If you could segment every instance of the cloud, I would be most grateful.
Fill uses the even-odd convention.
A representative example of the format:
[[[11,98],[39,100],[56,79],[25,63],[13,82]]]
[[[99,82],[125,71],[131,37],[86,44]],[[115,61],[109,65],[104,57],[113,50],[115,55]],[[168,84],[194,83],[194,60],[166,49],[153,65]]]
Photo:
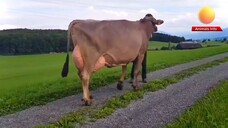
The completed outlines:
[[[9,8],[7,4],[6,4],[1,1],[0,4],[0,19],[2,20],[6,19],[10,19],[11,17],[12,16],[8,15],[8,8]]]
[[[19,27],[14,25],[8,24],[1,24],[0,26],[0,30],[9,29],[17,28]]]
[[[214,24],[212,25],[219,25],[223,28],[224,27],[228,27],[228,16],[227,18],[228,7],[227,9],[228,5],[224,4],[223,6],[222,4],[220,8],[214,8],[215,14],[215,19],[212,23]]]
[[[153,14],[156,13],[157,14],[158,13],[155,9],[151,8],[147,9],[143,9],[138,12],[143,13],[149,13]]]
[[[76,1],[72,0],[57,1],[55,0],[24,0],[20,2],[13,0],[5,0],[0,2],[0,29],[9,27],[10,28],[15,27],[32,28],[36,28],[41,29],[46,28],[67,29],[68,24],[75,19],[95,19],[99,20],[110,19],[124,19],[136,21],[144,17],[146,13],[151,13],[155,18],[165,20],[164,24],[158,27],[159,30],[164,31],[169,33],[173,33],[190,32],[192,25],[203,25],[198,19],[198,11],[204,6],[208,6],[212,7],[215,11],[216,17],[214,21],[211,25],[220,25],[224,27],[228,27],[228,20],[226,15],[228,7],[226,0],[177,0],[173,1],[167,0],[119,0],[112,1],[102,0],[97,1],[91,0]]]
[[[193,25],[197,25],[199,23],[197,15],[194,14],[196,13],[185,12],[187,13],[182,13],[178,14],[168,15],[167,14],[163,17],[167,17],[163,20],[165,20],[165,22],[163,26],[162,25],[162,30],[163,28],[166,29],[162,31],[165,31],[176,34],[183,32],[191,32],[191,28]]]
[[[87,9],[89,10],[87,11],[92,11],[89,13],[95,13],[93,14],[89,14],[92,15],[101,14],[106,17],[106,15],[109,15],[107,17],[110,17],[123,18],[128,16],[128,13],[124,11],[113,10],[109,9],[98,9],[93,6],[89,6]]]
[[[88,9],[90,10],[94,10],[94,6],[89,6]]]
[[[102,12],[112,15],[114,15],[118,17],[127,17],[128,15],[128,13],[124,11],[119,11],[107,10],[103,9],[105,10],[102,10]]]

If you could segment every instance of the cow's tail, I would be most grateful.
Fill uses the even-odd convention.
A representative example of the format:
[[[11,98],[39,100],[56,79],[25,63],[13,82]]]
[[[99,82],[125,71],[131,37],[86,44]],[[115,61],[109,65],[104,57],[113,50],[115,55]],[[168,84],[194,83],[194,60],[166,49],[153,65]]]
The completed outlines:
[[[72,21],[68,27],[67,38],[67,54],[65,62],[63,66],[62,73],[61,72],[62,77],[67,77],[69,70],[69,51],[71,39],[71,31]]]

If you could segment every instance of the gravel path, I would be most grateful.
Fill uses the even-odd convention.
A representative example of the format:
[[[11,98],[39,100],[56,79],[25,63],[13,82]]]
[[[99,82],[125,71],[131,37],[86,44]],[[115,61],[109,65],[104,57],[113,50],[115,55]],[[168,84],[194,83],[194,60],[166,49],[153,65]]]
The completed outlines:
[[[139,100],[134,103],[123,109],[119,109],[110,116],[108,118],[96,121],[96,122],[84,127],[99,128],[107,128],[105,127],[112,128],[157,128],[164,127],[167,123],[172,121],[178,117],[181,113],[185,111],[198,100],[205,96],[211,88],[217,85],[220,80],[228,80],[228,62],[207,70],[200,73],[201,74],[196,74],[176,84],[169,86],[165,89],[154,92],[152,92],[147,95],[141,100]]]
[[[66,114],[75,111],[79,109],[83,106],[83,102],[81,102],[82,94],[80,93],[81,94],[71,96],[51,102],[45,105],[32,107],[23,111],[12,114],[6,116],[0,117],[0,128],[28,128],[39,125],[44,125],[46,124],[55,122]],[[155,71],[147,75],[148,79],[148,81],[151,81],[157,79],[162,79],[166,77],[169,77],[183,70],[194,67],[219,59],[226,57],[228,57],[228,53],[224,53],[224,54],[217,55],[207,58],[199,60],[184,64],[179,65],[161,70]],[[132,90],[132,88],[128,82],[124,82],[125,85],[122,91],[117,90],[116,87],[116,83],[111,84],[107,86],[96,89],[98,90],[92,91],[92,93],[94,97],[94,104],[102,104],[112,97],[115,96],[119,96],[130,90]]]

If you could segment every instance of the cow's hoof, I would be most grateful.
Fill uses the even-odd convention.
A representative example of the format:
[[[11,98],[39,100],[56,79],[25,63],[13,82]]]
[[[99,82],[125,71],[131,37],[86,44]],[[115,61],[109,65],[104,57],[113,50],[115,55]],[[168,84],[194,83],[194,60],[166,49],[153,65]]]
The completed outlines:
[[[82,99],[83,102],[84,100],[85,106],[91,106],[92,102],[92,100]]]
[[[94,96],[90,95],[90,99],[93,99],[93,97]]]
[[[123,88],[123,81],[119,81],[117,84],[117,88],[118,90],[122,90]]]
[[[85,106],[91,106],[92,104],[92,100],[89,100],[85,101]]]
[[[133,89],[136,91],[140,88],[139,87],[135,85],[132,84]]]

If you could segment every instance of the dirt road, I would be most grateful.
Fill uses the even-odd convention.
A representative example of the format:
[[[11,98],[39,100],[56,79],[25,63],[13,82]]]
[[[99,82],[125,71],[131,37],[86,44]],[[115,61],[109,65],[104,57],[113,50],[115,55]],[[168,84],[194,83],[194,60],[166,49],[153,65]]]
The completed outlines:
[[[150,93],[141,100],[139,100],[134,103],[123,109],[119,109],[106,119],[96,121],[96,122],[86,126],[86,127],[97,128],[107,128],[105,127],[112,128],[157,128],[164,127],[168,123],[179,117],[182,112],[186,111],[190,107],[198,100],[205,96],[209,90],[218,84],[220,80],[228,80],[228,63],[225,63],[218,66],[199,73],[192,76],[176,84],[168,86],[166,89]]]

